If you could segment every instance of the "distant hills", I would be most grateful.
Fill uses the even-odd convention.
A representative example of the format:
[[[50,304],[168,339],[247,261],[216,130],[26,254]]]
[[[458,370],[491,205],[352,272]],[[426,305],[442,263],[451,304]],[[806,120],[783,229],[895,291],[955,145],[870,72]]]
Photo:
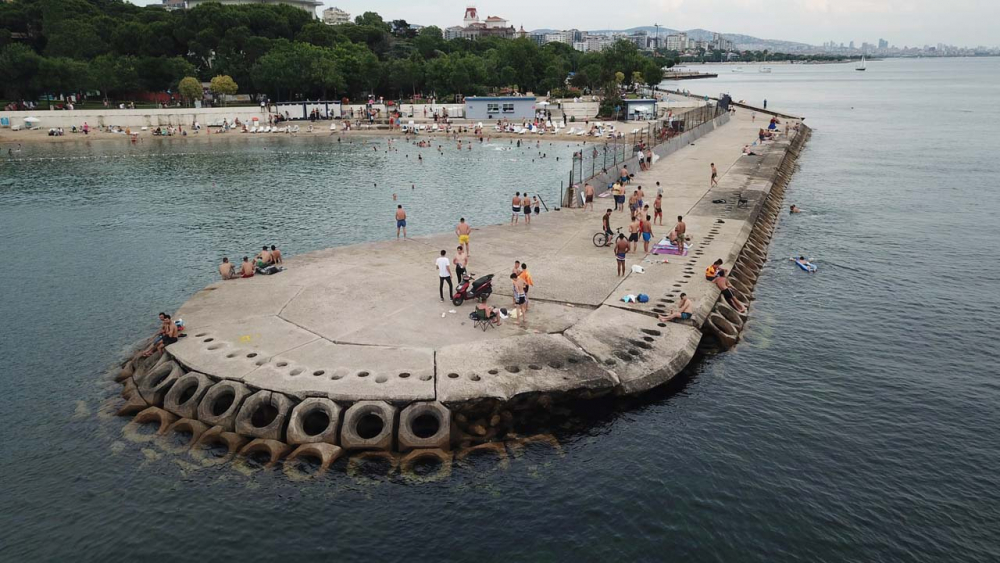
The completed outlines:
[[[736,48],[742,50],[760,50],[767,49],[773,52],[778,51],[784,52],[797,51],[810,48],[813,46],[803,43],[772,39],[763,39],[742,34],[722,33],[723,38],[733,41]],[[714,32],[700,28],[681,31],[661,26],[658,30],[661,36],[684,32],[693,40],[711,40]],[[631,33],[638,31],[644,31],[651,35],[657,34],[657,28],[653,26],[641,26],[625,29],[614,30],[610,29],[598,30],[586,30],[592,34]],[[557,31],[550,29],[538,29],[530,33],[547,33]]]

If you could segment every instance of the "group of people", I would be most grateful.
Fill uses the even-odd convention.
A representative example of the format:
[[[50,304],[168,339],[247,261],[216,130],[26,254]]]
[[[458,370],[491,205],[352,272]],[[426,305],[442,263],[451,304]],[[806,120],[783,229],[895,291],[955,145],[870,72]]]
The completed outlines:
[[[274,245],[268,246],[264,245],[259,253],[251,260],[248,256],[244,256],[239,268],[229,261],[228,257],[223,257],[222,262],[217,269],[224,280],[230,280],[240,278],[249,278],[257,274],[269,275],[280,271],[283,260],[281,251]]]
[[[158,316],[161,324],[157,332],[154,336],[151,345],[142,354],[143,357],[148,357],[157,352],[162,352],[166,346],[176,343],[182,329],[178,322],[173,321],[170,315],[164,312],[160,312]]]
[[[540,214],[540,201],[537,194],[532,197],[526,192],[522,195],[521,191],[516,193],[511,202],[512,210],[511,225],[517,225],[522,212],[524,216],[525,224],[530,224],[532,212],[536,215]]]

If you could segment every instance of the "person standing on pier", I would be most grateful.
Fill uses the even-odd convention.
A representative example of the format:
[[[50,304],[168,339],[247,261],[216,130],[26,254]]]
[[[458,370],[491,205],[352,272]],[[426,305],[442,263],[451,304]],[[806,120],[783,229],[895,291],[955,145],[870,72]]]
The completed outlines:
[[[515,196],[513,198],[511,203],[512,207],[512,215],[511,224],[516,225],[519,220],[521,209],[521,203],[520,192],[516,192]]]
[[[647,253],[649,252],[649,246],[653,236],[652,229],[651,215],[645,215],[645,220],[641,222],[641,228],[642,236],[644,244],[644,252]]]
[[[447,251],[441,249],[439,258],[434,262],[439,271],[439,295],[442,302],[445,301],[443,290],[445,283],[447,283],[449,290],[449,299],[454,293],[451,275],[450,260],[446,257]]]
[[[641,230],[641,222],[640,217],[633,212],[632,220],[628,228],[630,234],[627,242],[631,243],[631,249],[634,253],[637,249],[637,245],[639,238],[639,234]]]
[[[397,240],[400,235],[400,231],[402,231],[403,237],[407,239],[406,230],[406,213],[403,209],[403,205],[397,205],[397,209],[395,215],[397,230]]]
[[[677,216],[677,223],[675,226],[674,230],[676,237],[676,243],[679,251],[679,255],[683,255],[684,249],[684,245],[686,238],[686,225],[683,221],[682,216]]]
[[[654,201],[654,223],[657,218],[659,219],[659,225],[662,226],[662,220],[663,216],[662,209],[662,193],[658,193]]]
[[[717,169],[714,163],[711,163],[711,176],[710,187],[717,187],[718,183],[717,176],[718,176]]]
[[[627,254],[629,250],[629,243],[624,234],[619,234],[615,243],[614,248],[617,264],[617,275],[620,277],[626,274],[625,262]]]
[[[526,263],[521,263],[520,267],[520,271],[518,274],[518,278],[524,282],[524,292],[526,299],[531,286],[533,288],[533,280],[530,274]],[[524,305],[526,311],[528,307],[527,298]]]
[[[587,210],[589,207],[589,210],[593,211],[594,188],[588,182],[584,188],[585,201],[584,210]]]
[[[526,321],[527,301],[527,291],[525,283],[517,274],[513,273],[510,276],[512,283],[513,302],[518,312],[518,325],[523,327]]]
[[[530,224],[530,221],[532,209],[532,203],[530,198],[526,192],[521,201],[525,218],[525,225]]]
[[[460,285],[463,281],[463,277],[467,272],[467,267],[469,259],[469,255],[464,250],[462,245],[457,246],[456,256],[453,261],[455,268],[456,283]]]
[[[459,244],[464,246],[466,254],[470,254],[469,243],[471,228],[463,217],[456,227],[455,232],[458,237]]]
[[[271,252],[272,260],[275,265],[278,265],[283,263],[282,255],[279,249],[276,248],[276,245],[271,245]]]

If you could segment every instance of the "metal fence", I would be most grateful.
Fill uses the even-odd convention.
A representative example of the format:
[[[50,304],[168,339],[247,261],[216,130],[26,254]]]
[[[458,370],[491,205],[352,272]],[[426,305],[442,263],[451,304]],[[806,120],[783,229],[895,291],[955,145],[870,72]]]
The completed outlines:
[[[590,181],[595,177],[617,170],[621,164],[634,158],[640,147],[653,147],[713,119],[721,114],[721,110],[712,104],[688,109],[684,111],[635,128],[620,137],[599,140],[585,145],[581,150],[574,153],[568,184],[571,193],[582,184]],[[567,197],[564,203],[572,207],[575,203],[575,198]],[[595,186],[597,193],[605,190],[606,186]]]

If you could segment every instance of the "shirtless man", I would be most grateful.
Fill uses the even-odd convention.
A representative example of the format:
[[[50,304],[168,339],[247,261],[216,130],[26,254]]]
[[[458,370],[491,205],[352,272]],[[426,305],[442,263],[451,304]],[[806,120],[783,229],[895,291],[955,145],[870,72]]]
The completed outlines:
[[[642,189],[641,185],[637,187],[637,188],[635,193],[638,201],[637,202],[639,210],[644,206],[644,193]]]
[[[722,295],[726,300],[737,312],[742,313],[746,311],[745,307],[736,299],[734,294],[724,272],[720,272],[718,277],[716,277],[713,281],[721,291]]]
[[[683,245],[686,239],[686,225],[683,221],[682,216],[677,216],[677,223],[675,226],[674,231],[676,238],[675,244],[677,244],[678,248],[683,252]]]
[[[617,275],[620,277],[626,274],[625,262],[627,254],[629,250],[629,243],[623,234],[619,234],[614,246],[614,251],[616,256],[617,266]]]
[[[790,206],[790,213],[793,214],[797,213],[801,213],[801,209],[796,206],[794,204]]]
[[[255,257],[254,261],[262,264],[264,268],[272,263],[272,257],[270,251],[266,245],[262,247],[262,251]]]
[[[641,228],[642,236],[644,244],[644,252],[647,253],[649,252],[649,247],[651,239],[653,235],[652,230],[652,224],[650,215],[646,215],[645,220],[641,224]]]
[[[676,319],[687,320],[692,317],[693,307],[692,301],[687,297],[686,293],[681,293],[679,305],[677,309],[672,309],[670,313],[665,316],[661,315],[657,316],[660,322],[669,322]]]
[[[628,204],[630,211],[631,216],[633,221],[635,219],[638,208],[638,199],[637,195],[634,191],[633,194],[629,197]]]
[[[511,206],[512,204],[512,215],[511,224],[516,225],[519,220],[521,209],[521,201],[520,192],[516,192],[515,196],[512,199]]]
[[[584,190],[585,200],[584,210],[587,210],[588,208],[593,212],[594,187],[589,184],[585,184]]]
[[[631,245],[631,250],[636,252],[637,245],[639,238],[639,234],[641,230],[641,220],[639,216],[633,214],[633,218],[628,227],[629,234],[628,241]]]
[[[511,273],[513,300],[514,305],[518,311],[518,325],[523,327],[526,320],[527,303],[526,286],[524,280],[514,273]]]
[[[228,257],[224,257],[219,267],[219,271],[221,275],[223,280],[229,280],[237,278],[234,265],[229,262]]]
[[[532,203],[530,198],[526,192],[521,201],[522,206],[525,218],[526,224],[530,224],[530,221],[532,209],[531,205]]]
[[[254,273],[254,267],[247,256],[244,256],[242,264],[239,272],[242,278],[248,278],[253,277]]]
[[[271,245],[271,254],[272,260],[275,265],[283,263],[282,255],[279,249],[276,248],[276,245]]]
[[[179,332],[177,327],[174,323],[169,315],[163,314],[162,329],[161,328],[162,339],[142,354],[145,358],[157,351],[163,351],[165,347],[177,342]]]
[[[455,232],[458,237],[459,244],[464,246],[466,253],[469,253],[469,240],[471,231],[471,227],[466,222],[464,218],[461,218],[460,221],[456,227]]]
[[[407,238],[406,229],[406,213],[401,204],[397,205],[397,209],[395,215],[397,230],[397,240],[400,236],[400,232],[402,230],[403,238]]]
[[[718,185],[717,176],[718,175],[716,167],[714,163],[711,163],[711,179],[710,186],[715,187]]]
[[[658,194],[654,201],[654,221],[659,218],[659,225],[662,226],[662,220],[663,216],[662,209],[662,194]]]
[[[467,268],[469,256],[464,250],[463,245],[457,246],[456,256],[453,260],[454,263],[457,281],[459,285],[462,283],[463,276],[467,273]]]

